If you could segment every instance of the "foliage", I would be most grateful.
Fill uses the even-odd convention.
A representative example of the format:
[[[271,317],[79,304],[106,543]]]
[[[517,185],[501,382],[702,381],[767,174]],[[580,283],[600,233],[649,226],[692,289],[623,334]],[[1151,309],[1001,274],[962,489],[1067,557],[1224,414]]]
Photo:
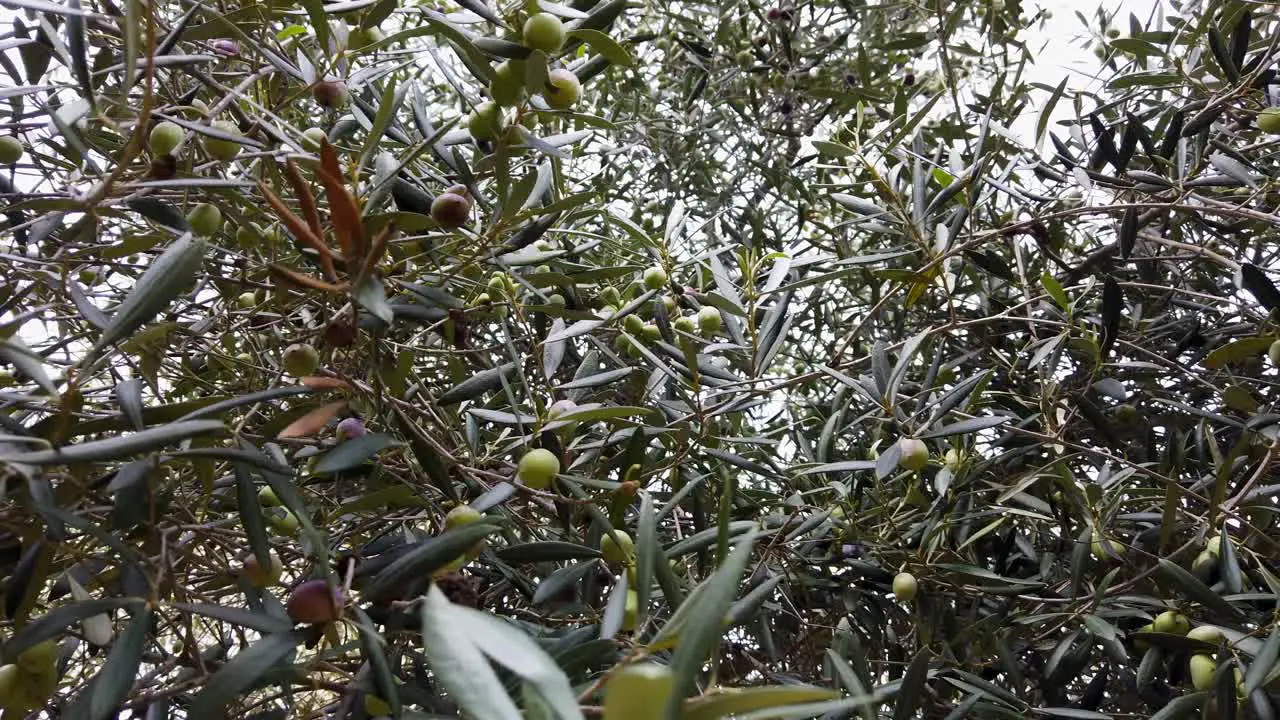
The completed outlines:
[[[1277,17],[1239,0],[1175,6],[1167,17],[1080,16],[1099,82],[1046,85],[1026,80],[1048,13],[1016,0],[882,5],[836,0],[764,7],[754,2],[460,1],[445,8],[386,0],[198,4],[12,0],[14,33],[5,41],[8,113],[0,252],[0,472],[4,613],[0,701],[7,717],[300,717],[649,718],[1275,716],[1280,694],[1276,510],[1277,368],[1277,137],[1253,122],[1276,95]]]

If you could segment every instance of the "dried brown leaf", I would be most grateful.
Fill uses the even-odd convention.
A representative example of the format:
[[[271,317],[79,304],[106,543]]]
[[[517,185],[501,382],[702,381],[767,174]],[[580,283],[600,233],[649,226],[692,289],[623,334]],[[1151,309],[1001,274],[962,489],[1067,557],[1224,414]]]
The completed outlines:
[[[299,287],[315,289],[328,292],[343,293],[347,291],[348,283],[333,284],[298,272],[285,266],[273,263],[268,266],[270,273],[279,281]]]
[[[302,176],[295,162],[291,159],[286,159],[285,174],[297,197],[304,217],[317,238],[324,238],[323,229],[314,196],[308,184]]]
[[[329,278],[333,281],[337,278],[333,263],[332,252],[319,236],[313,233],[306,223],[290,210],[287,206],[265,183],[259,182],[259,188],[267,202],[279,216],[290,232],[302,242],[316,250],[319,255],[321,264]]]
[[[338,378],[323,376],[306,376],[299,379],[299,384],[315,390],[342,389],[349,389],[349,384],[343,380]]]
[[[364,255],[365,239],[358,206],[354,198],[342,183],[342,174],[335,150],[326,140],[321,143],[321,163],[318,173],[325,187],[334,233],[338,238],[344,257],[349,261],[356,260]]]
[[[312,410],[296,420],[278,433],[277,439],[304,438],[314,435],[324,428],[347,404],[345,400],[327,404]]]

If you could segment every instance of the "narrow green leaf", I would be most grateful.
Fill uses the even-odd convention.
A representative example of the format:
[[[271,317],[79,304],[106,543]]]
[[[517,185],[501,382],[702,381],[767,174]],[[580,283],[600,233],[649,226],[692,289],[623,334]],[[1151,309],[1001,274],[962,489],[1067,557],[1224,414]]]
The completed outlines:
[[[1227,601],[1182,567],[1165,558],[1159,558],[1159,570],[1164,577],[1187,596],[1224,617],[1239,621],[1244,617],[1241,611],[1233,604]]]
[[[894,709],[893,720],[906,720],[912,716],[923,700],[924,696],[923,690],[928,671],[930,652],[929,648],[921,648],[916,654],[907,668],[902,678]]]
[[[1058,305],[1065,311],[1070,309],[1070,301],[1061,283],[1055,278],[1047,272],[1041,275],[1040,281],[1042,286]]]
[[[385,701],[391,708],[390,716],[399,717],[401,710],[401,702],[390,663],[388,661],[385,641],[374,629],[373,623],[363,609],[357,606],[352,609],[364,657],[371,670],[377,695]]]
[[[757,710],[780,708],[787,705],[833,700],[841,696],[838,691],[804,685],[781,685],[730,689],[726,692],[703,696],[686,700],[680,716],[681,720],[715,720]]]
[[[399,441],[389,435],[378,433],[371,433],[361,437],[346,441],[336,447],[319,460],[314,469],[315,474],[323,475],[340,473],[358,467],[386,448],[402,445]]]
[[[222,422],[211,420],[193,420],[173,423],[145,430],[129,435],[65,446],[57,449],[34,451],[0,456],[0,461],[18,464],[39,465],[55,465],[100,462],[128,457],[174,444],[193,437],[226,429]]]
[[[19,372],[28,377],[50,396],[58,395],[57,385],[51,380],[45,369],[43,359],[27,347],[17,335],[6,338],[0,338],[0,360],[12,364]]]
[[[42,642],[61,636],[67,628],[90,617],[123,608],[139,608],[145,604],[143,600],[136,598],[102,598],[63,605],[48,611],[41,617],[16,632],[3,647],[3,656],[6,663],[16,662],[17,657],[30,648]]]
[[[464,712],[473,717],[488,720],[522,720],[522,716],[483,654],[470,635],[456,623],[453,606],[438,587],[433,584],[422,602],[421,619],[424,652],[440,686]]]
[[[201,267],[207,243],[203,238],[197,238],[188,233],[181,237],[150,264],[119,308],[114,312],[109,325],[88,355],[95,358],[102,350],[127,336],[153,318],[173,301],[190,284]]]
[[[532,542],[509,546],[497,551],[496,555],[500,560],[512,564],[519,564],[541,562],[596,558],[601,557],[601,552],[596,549],[573,543],[554,541]]]
[[[756,535],[753,530],[738,540],[738,544],[712,576],[700,584],[697,597],[688,599],[681,609],[687,618],[680,630],[680,639],[671,663],[674,685],[668,711],[669,716],[677,713],[684,698],[695,685],[698,673],[706,659],[719,644],[724,628],[724,614],[737,592],[739,581],[751,555]]]
[[[1250,664],[1245,675],[1245,688],[1246,694],[1250,694],[1262,687],[1265,682],[1275,668],[1280,657],[1280,625],[1273,625],[1271,632],[1258,653]]]
[[[270,546],[266,526],[258,496],[258,492],[248,468],[236,462],[233,467],[236,486],[237,510],[251,550],[261,568],[271,568]]]
[[[490,534],[498,530],[497,526],[484,522],[478,522],[449,530],[439,536],[423,541],[379,572],[367,590],[368,595],[375,597],[393,588],[399,587],[411,580],[427,576],[456,559]]]
[[[516,363],[508,363],[497,367],[482,371],[473,375],[465,381],[441,394],[437,399],[438,404],[445,406],[459,403],[466,400],[474,400],[485,393],[502,387],[503,378],[515,371],[517,367]],[[551,341],[550,336],[547,341]]]
[[[579,28],[570,31],[568,36],[578,38],[586,42],[592,50],[608,59],[610,63],[628,68],[634,64],[634,60],[626,48],[621,45],[604,33],[597,30]]]
[[[234,607],[214,605],[183,603],[176,603],[172,606],[180,611],[202,616],[228,623],[234,626],[256,631],[265,634],[288,633],[293,627],[293,623],[285,618]]]
[[[152,612],[151,607],[143,606],[134,616],[126,628],[117,638],[103,667],[93,679],[87,690],[87,697],[82,697],[81,702],[87,702],[87,717],[91,720],[104,720],[113,715],[128,695],[135,681],[148,634],[151,628]]]
[[[305,639],[302,630],[266,635],[257,640],[252,646],[236,655],[207,681],[192,700],[187,717],[191,720],[222,720],[227,717],[226,706],[244,691],[252,687],[264,674],[282,664]]]

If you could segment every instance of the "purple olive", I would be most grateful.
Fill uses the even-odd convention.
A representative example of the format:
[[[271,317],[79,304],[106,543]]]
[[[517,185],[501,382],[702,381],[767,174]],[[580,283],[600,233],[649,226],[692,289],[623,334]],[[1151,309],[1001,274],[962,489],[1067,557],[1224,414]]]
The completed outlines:
[[[302,583],[293,589],[287,600],[286,609],[289,616],[295,623],[323,624],[337,620],[342,617],[344,606],[344,597],[340,588],[331,588],[325,579],[314,579]]]
[[[337,437],[341,440],[348,440],[361,437],[367,434],[367,430],[362,420],[356,417],[348,417],[339,422],[336,429]]]
[[[238,43],[232,39],[216,39],[212,43],[212,47],[215,52],[221,55],[229,57],[234,57],[240,55],[240,49]]]

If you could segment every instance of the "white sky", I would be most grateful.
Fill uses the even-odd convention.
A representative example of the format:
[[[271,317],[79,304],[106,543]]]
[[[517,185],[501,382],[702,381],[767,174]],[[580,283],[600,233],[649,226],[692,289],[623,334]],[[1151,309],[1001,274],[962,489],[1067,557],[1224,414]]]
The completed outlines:
[[[1112,25],[1126,37],[1129,33],[1128,16],[1133,13],[1146,26],[1153,16],[1161,0],[1035,0],[1031,2],[1024,1],[1024,12],[1031,14],[1030,8],[1045,8],[1053,12],[1041,37],[1038,32],[1031,47],[1039,50],[1037,63],[1032,75],[1035,81],[1056,86],[1065,72],[1072,77],[1067,86],[1081,88],[1097,86],[1092,76],[1099,71],[1099,63],[1088,47],[1082,47],[1086,39],[1097,36],[1099,29],[1095,12],[1100,5],[1113,17]],[[1076,13],[1082,13],[1091,23],[1087,28],[1082,24]]]

